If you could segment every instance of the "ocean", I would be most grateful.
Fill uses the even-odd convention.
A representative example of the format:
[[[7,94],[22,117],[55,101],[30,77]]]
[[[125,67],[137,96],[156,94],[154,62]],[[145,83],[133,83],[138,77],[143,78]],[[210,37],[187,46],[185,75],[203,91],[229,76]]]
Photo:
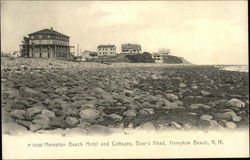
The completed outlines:
[[[215,66],[223,70],[233,71],[244,72],[249,72],[248,65],[217,65]]]

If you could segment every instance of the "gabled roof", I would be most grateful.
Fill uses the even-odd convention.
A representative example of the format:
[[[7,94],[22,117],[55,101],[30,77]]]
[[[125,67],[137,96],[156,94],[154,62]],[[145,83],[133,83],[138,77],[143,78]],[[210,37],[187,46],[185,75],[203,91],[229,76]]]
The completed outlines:
[[[132,49],[135,50],[141,50],[141,45],[136,44],[132,44],[128,43],[129,44],[122,44],[121,47],[122,50]]]
[[[43,34],[55,35],[59,36],[70,37],[68,36],[63,34],[52,29],[44,29],[30,34],[28,35],[45,35]]]
[[[100,45],[96,48],[114,48],[116,46],[114,45]]]

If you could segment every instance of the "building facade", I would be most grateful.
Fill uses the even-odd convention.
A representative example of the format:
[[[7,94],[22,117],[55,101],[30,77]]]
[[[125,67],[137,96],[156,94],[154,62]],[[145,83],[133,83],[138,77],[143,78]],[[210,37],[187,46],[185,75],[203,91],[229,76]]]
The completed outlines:
[[[98,57],[99,56],[109,56],[116,55],[117,54],[116,50],[116,46],[114,45],[99,45],[97,48]]]
[[[51,28],[52,29],[48,29],[40,30],[40,31],[29,34],[28,38],[24,41],[23,40],[22,49],[25,56],[26,57],[45,58],[68,58],[70,55],[71,57],[70,48],[74,46],[69,46],[69,41],[70,37],[56,31]]]
[[[164,57],[165,57],[170,53],[168,52],[160,52],[160,51],[157,53],[152,53],[152,58],[154,59],[155,63],[164,63]]]
[[[129,54],[134,54],[141,53],[141,45],[136,44],[132,44],[128,43],[129,44],[123,44],[121,45],[121,49],[122,53]]]

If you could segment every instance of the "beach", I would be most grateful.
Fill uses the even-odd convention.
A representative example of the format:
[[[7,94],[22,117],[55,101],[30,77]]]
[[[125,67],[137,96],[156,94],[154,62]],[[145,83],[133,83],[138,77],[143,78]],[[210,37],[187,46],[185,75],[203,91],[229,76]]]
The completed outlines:
[[[249,78],[248,73],[222,70],[213,66],[186,65],[142,63],[114,63],[110,65],[98,63],[72,62],[60,60],[27,58],[18,58],[11,60],[6,57],[2,58],[1,69],[2,101],[3,130],[5,134],[14,135],[22,133],[57,133],[62,135],[79,134],[91,135],[100,134],[111,134],[115,129],[125,133],[129,133],[133,130],[211,130],[228,129],[235,130],[248,127],[249,123]]]

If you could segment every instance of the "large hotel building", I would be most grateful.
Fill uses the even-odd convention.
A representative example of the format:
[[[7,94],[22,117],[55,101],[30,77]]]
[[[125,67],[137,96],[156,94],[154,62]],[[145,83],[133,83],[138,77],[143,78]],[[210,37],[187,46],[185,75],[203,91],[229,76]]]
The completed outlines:
[[[69,45],[69,41],[70,37],[56,31],[53,28],[49,29],[45,29],[29,34],[29,37],[25,40],[28,42],[22,44],[21,47],[23,49],[21,49],[23,56],[28,57],[47,58],[66,58],[70,56],[71,56],[70,49],[72,46]]]

